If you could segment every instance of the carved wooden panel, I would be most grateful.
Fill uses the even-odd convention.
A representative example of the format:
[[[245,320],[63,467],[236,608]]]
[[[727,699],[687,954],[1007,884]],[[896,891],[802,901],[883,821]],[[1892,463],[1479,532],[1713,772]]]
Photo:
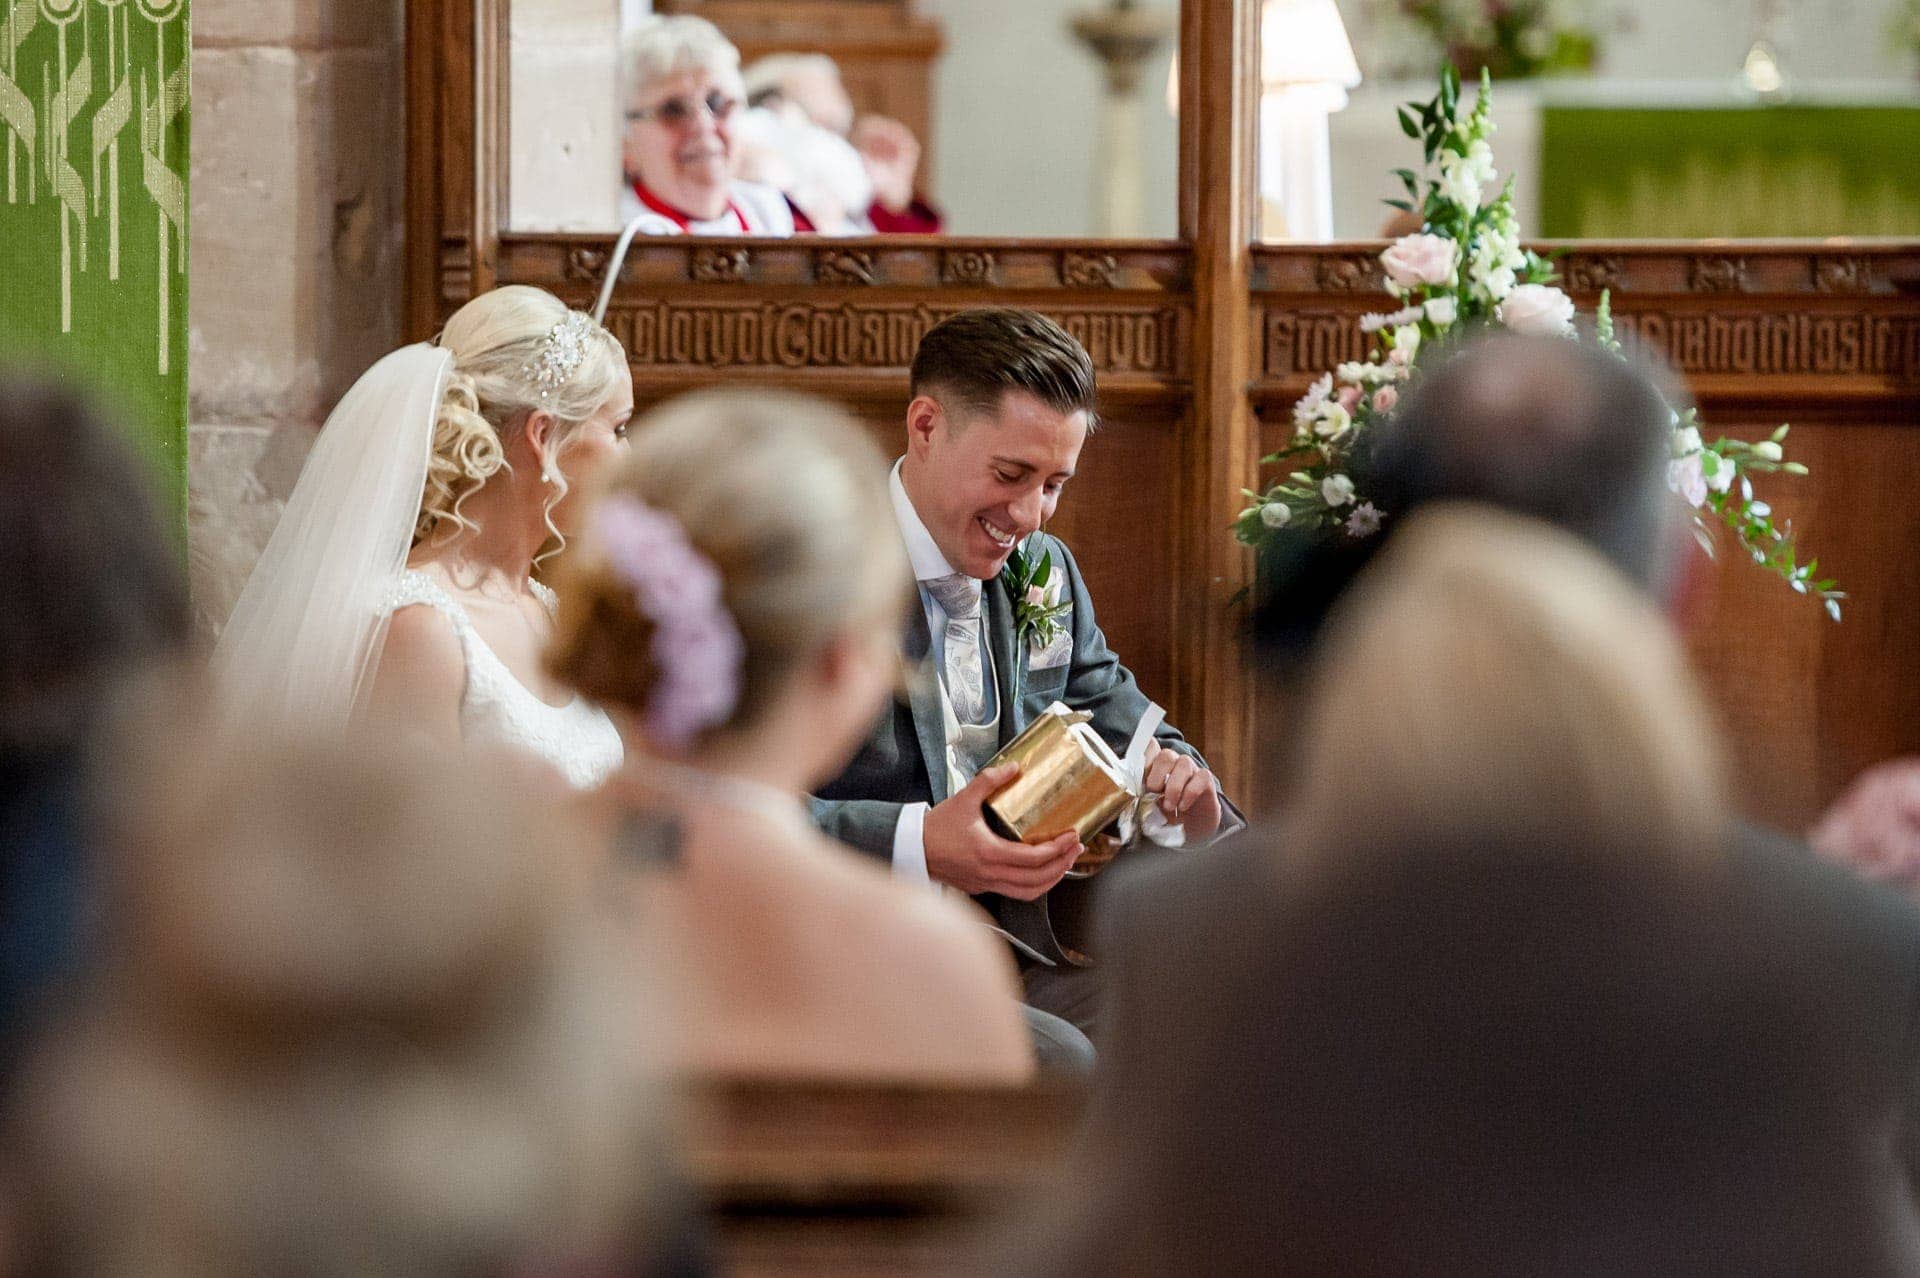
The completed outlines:
[[[1223,601],[1247,570],[1224,528],[1259,455],[1283,442],[1288,407],[1316,375],[1363,352],[1359,315],[1386,308],[1374,243],[1250,246],[1255,0],[1185,0],[1180,45],[1200,74],[1182,78],[1180,242],[876,237],[853,240],[644,238],[635,242],[617,282],[607,322],[628,348],[642,405],[703,384],[749,384],[805,390],[844,402],[897,447],[910,358],[920,335],[947,313],[982,304],[1026,304],[1056,317],[1088,347],[1098,370],[1106,430],[1091,441],[1055,525],[1076,547],[1115,646],[1244,796],[1258,723]],[[1810,480],[1774,482],[1768,495],[1853,596],[1845,625],[1835,627],[1777,582],[1730,563],[1715,575],[1715,600],[1696,642],[1709,681],[1752,756],[1737,760],[1762,814],[1797,825],[1862,765],[1920,745],[1920,486],[1920,242],[1542,244],[1585,305],[1609,290],[1622,334],[1668,360],[1687,380],[1713,426],[1754,437],[1792,420],[1791,453],[1816,469]],[[610,236],[502,232],[506,0],[412,0],[408,3],[408,327],[423,339],[474,292],[507,282],[540,285],[582,308],[594,303],[612,245]],[[707,0],[702,10],[746,13],[771,22],[806,5],[885,25],[907,12],[897,0]],[[820,33],[857,44],[856,23]],[[782,30],[780,47],[809,47]]]

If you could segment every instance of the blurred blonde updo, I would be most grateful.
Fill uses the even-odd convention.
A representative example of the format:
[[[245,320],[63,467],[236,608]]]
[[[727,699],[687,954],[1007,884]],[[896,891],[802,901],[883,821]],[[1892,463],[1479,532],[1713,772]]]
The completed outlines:
[[[427,475],[413,538],[419,543],[446,529],[470,530],[475,526],[460,513],[461,503],[507,465],[505,448],[533,410],[544,409],[556,419],[555,450],[563,450],[581,426],[613,394],[624,353],[617,340],[600,325],[593,324],[584,359],[572,376],[542,399],[527,371],[542,341],[570,312],[564,303],[542,289],[512,284],[476,297],[451,316],[437,341],[454,359],[436,418]],[[565,475],[559,475],[548,503],[549,513],[568,489]]]
[[[715,732],[744,726],[776,697],[790,676],[836,636],[863,624],[894,634],[905,615],[911,581],[891,505],[885,460],[865,431],[839,410],[810,397],[777,392],[707,391],[681,397],[653,411],[630,433],[631,454],[607,480],[603,495],[624,494],[678,520],[695,550],[712,562],[722,581],[723,602],[739,629],[744,649],[737,709]],[[661,675],[651,655],[655,624],[637,605],[633,588],[611,570],[603,549],[589,541],[558,572],[559,619],[546,659],[549,672],[590,700],[644,717]]]

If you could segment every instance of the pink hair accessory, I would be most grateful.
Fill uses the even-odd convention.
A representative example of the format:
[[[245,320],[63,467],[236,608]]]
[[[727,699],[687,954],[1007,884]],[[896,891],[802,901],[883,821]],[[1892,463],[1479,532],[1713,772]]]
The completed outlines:
[[[617,577],[632,590],[640,612],[655,624],[651,654],[661,675],[643,717],[650,734],[669,748],[683,748],[699,731],[725,721],[737,706],[744,647],[737,625],[723,602],[722,580],[715,566],[691,544],[680,521],[628,494],[613,494],[601,502],[590,517],[590,532]]]

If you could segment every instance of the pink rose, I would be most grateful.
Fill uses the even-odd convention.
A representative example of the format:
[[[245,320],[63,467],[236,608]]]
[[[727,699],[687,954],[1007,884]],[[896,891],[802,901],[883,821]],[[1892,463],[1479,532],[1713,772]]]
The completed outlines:
[[[1372,400],[1373,409],[1379,413],[1389,412],[1397,402],[1398,394],[1396,389],[1391,386],[1383,386],[1376,391]]]
[[[1496,310],[1501,323],[1515,332],[1526,335],[1563,336],[1571,333],[1574,309],[1571,299],[1559,288],[1535,284],[1523,284],[1514,288]]]
[[[1436,286],[1452,283],[1457,263],[1457,245],[1447,237],[1415,232],[1396,241],[1381,255],[1381,262],[1388,276],[1395,284],[1408,289],[1420,286]]]
[[[1025,600],[1029,605],[1042,606],[1046,603],[1045,593],[1042,587],[1038,585],[1031,585],[1026,592]]]
[[[1357,407],[1361,399],[1363,392],[1359,386],[1349,385],[1341,388],[1336,399],[1341,407],[1351,414]]]

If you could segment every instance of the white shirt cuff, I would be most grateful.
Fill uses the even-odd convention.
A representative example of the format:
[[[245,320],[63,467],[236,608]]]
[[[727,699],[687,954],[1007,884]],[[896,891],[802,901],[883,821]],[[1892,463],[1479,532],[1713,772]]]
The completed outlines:
[[[926,864],[923,827],[928,805],[922,802],[903,804],[897,824],[892,845],[891,863],[894,875],[908,882],[929,887],[933,886]]]

